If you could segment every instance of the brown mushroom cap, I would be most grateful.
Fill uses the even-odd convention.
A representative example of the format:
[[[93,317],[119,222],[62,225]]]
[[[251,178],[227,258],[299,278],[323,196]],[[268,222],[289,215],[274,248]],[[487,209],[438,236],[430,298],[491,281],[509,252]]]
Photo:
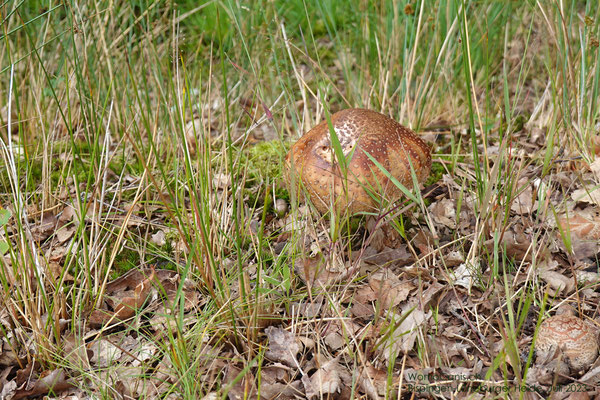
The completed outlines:
[[[429,147],[414,132],[381,113],[365,109],[347,109],[331,115],[331,121],[345,156],[352,155],[349,161],[345,180],[334,153],[327,121],[323,121],[300,138],[285,158],[287,166],[304,185],[315,207],[323,214],[329,209],[332,203],[340,209],[347,209],[351,214],[366,211],[374,211],[378,204],[365,189],[394,201],[401,197],[402,192],[367,155],[367,152],[396,179],[404,186],[413,188],[410,162],[420,183],[428,177],[431,167],[431,155]]]
[[[535,346],[536,352],[546,353],[554,350],[560,348],[566,360],[572,369],[578,371],[594,362],[598,354],[597,330],[581,319],[575,316],[566,314],[561,314],[549,318],[542,322],[540,326],[538,335]]]

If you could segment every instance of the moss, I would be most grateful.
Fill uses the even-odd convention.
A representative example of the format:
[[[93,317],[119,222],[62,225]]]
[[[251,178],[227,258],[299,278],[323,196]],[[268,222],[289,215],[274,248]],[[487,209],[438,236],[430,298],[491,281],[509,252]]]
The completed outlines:
[[[114,157],[109,164],[109,169],[117,175],[120,175],[124,169],[128,174],[135,176],[142,176],[144,169],[144,165],[137,157],[133,160],[129,157],[124,154],[120,154]]]
[[[123,275],[127,272],[136,267],[140,265],[140,256],[138,252],[127,248],[123,248],[116,256],[114,261],[113,268],[111,272],[111,279],[115,279]]]
[[[425,186],[428,186],[440,180],[445,172],[445,168],[444,167],[441,163],[433,163],[432,165],[430,174],[428,178],[425,182]]]
[[[289,146],[278,141],[266,141],[257,144],[249,148],[245,154],[248,170],[248,176],[249,180],[260,180],[264,181],[277,179],[281,177],[283,173],[283,168],[282,159],[287,152]]]
[[[513,133],[514,132],[518,132],[523,130],[525,124],[529,119],[529,117],[525,115],[521,114],[515,118]]]
[[[244,151],[241,162],[243,167],[246,171],[246,183],[245,188],[249,206],[259,206],[263,204],[264,200],[264,184],[275,184],[275,197],[289,201],[289,193],[282,182],[283,174],[283,159],[289,148],[289,144],[278,141],[267,141],[256,144]]]

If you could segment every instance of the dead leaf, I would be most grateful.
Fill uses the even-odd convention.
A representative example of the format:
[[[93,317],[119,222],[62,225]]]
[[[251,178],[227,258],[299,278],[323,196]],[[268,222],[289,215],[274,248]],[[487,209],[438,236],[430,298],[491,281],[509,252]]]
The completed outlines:
[[[341,380],[338,370],[340,367],[336,358],[323,364],[308,380],[306,374],[302,379],[302,383],[304,384],[306,397],[309,399],[317,397],[323,398],[330,394],[336,393],[340,391],[340,386]]]
[[[431,310],[426,314],[411,304],[406,303],[402,308],[401,313],[396,313],[392,311],[387,311],[387,320],[383,338],[380,344],[381,351],[385,359],[389,362],[393,362],[400,353],[406,353],[411,350],[414,346],[419,329],[431,315]]]
[[[232,364],[228,364],[226,368],[226,372],[223,380],[226,385],[228,398],[231,400],[238,400],[255,398],[257,391],[255,383],[249,372],[240,379],[239,380],[242,370]]]
[[[218,172],[213,174],[213,186],[214,188],[223,190],[228,188],[231,184],[231,176],[220,172]]]
[[[409,281],[400,281],[397,276],[388,270],[384,270],[373,273],[369,279],[369,287],[373,290],[383,309],[388,309],[397,305],[406,299],[409,295],[410,291],[414,289],[414,285]]]
[[[572,234],[574,234],[579,240],[600,240],[600,219],[589,219],[577,214],[569,217],[559,217],[560,226],[568,228]]]
[[[444,198],[430,205],[429,209],[434,220],[437,224],[441,224],[446,226],[451,229],[456,229],[457,225],[456,212],[456,208],[454,200]]]
[[[600,281],[600,273],[596,272],[577,270],[575,273],[577,280],[578,284],[585,285],[594,285],[599,283]]]
[[[553,271],[545,269],[539,269],[538,272],[539,277],[543,280],[555,291],[569,293],[571,293],[574,287],[573,280],[556,271]]]
[[[16,347],[12,346],[7,342],[9,339],[3,336],[0,340],[0,366],[3,367],[18,366],[19,362],[17,355],[14,350]]]
[[[429,232],[422,229],[417,232],[417,234],[413,236],[413,244],[420,250],[421,254],[426,255],[431,254],[434,250],[435,243],[433,235]]]
[[[397,392],[399,381],[399,376],[393,376],[392,379],[391,387],[388,387],[388,382],[389,376],[387,370],[382,370],[374,368],[371,364],[367,363],[361,370],[359,379],[359,383],[364,393],[373,400],[380,400],[380,396],[389,396],[389,398],[395,398]]]
[[[90,360],[93,355],[93,351],[86,348],[85,342],[80,338],[71,333],[62,337],[63,346],[62,353],[62,357],[67,360],[69,365],[75,368],[82,369],[90,369]]]
[[[272,361],[280,362],[291,367],[297,367],[298,363],[295,356],[300,352],[301,346],[295,338],[294,334],[278,327],[269,327],[264,330],[269,340],[269,345],[268,349],[265,353],[265,356]]]
[[[62,277],[63,281],[66,282],[72,282],[74,281],[74,277],[67,271],[66,271],[64,267],[58,263],[53,261],[50,261],[47,268],[50,273],[51,276],[56,280],[60,279]]]
[[[458,251],[454,250],[456,251],[451,251],[443,256],[444,262],[446,267],[455,267],[459,265],[464,262],[464,257],[462,253]]]
[[[13,400],[19,400],[19,399],[35,397],[51,393],[55,394],[57,393],[75,386],[67,377],[63,369],[58,369],[46,373],[36,381],[31,388],[26,390],[24,389],[17,390],[14,395]]]
[[[461,286],[469,290],[470,290],[475,283],[477,278],[481,273],[481,268],[478,260],[475,260],[471,263],[462,263],[459,267],[452,271],[452,275],[454,279],[453,282],[456,285]]]
[[[521,178],[518,182],[515,189],[516,195],[511,204],[511,210],[517,214],[522,215],[526,215],[531,214],[534,208],[533,195],[534,197],[533,189],[531,184],[527,178]]]
[[[588,213],[587,217],[578,214],[567,216],[562,216],[557,219],[557,225],[560,229],[558,233],[560,236],[560,230],[570,232],[571,238],[571,246],[574,256],[580,260],[593,257],[600,252],[600,216],[595,213]]]
[[[93,353],[93,354],[90,360],[93,363],[99,368],[105,368],[116,363],[122,355],[122,350],[109,341],[104,339],[100,339],[93,342],[89,348]]]
[[[321,285],[326,286],[344,280],[353,275],[357,268],[352,266],[348,268],[349,267],[344,266],[340,269],[336,262],[336,265],[332,267],[328,266],[329,263],[323,255],[318,254],[318,255],[312,257],[298,258],[293,266],[298,277],[309,286]]]
[[[409,252],[406,244],[402,244],[393,249],[386,246],[384,246],[379,250],[370,246],[366,248],[362,255],[362,258],[366,263],[379,266],[383,266],[387,264],[398,266],[403,266],[414,262],[415,258],[413,254]]]
[[[371,318],[374,314],[375,311],[372,305],[368,304],[360,303],[362,302],[355,301],[352,306],[351,308],[351,312],[356,318],[367,319]],[[372,293],[372,289],[368,288],[370,289]]]
[[[442,284],[435,279],[420,296],[420,304],[423,309],[429,309],[433,302],[438,299],[443,291],[447,289],[447,285]]]
[[[328,345],[330,349],[334,351],[339,349],[346,345],[346,341],[342,335],[338,332],[333,331],[335,332],[331,332],[327,333],[324,339],[324,342]]]
[[[575,202],[581,202],[590,204],[595,205],[600,205],[600,187],[596,187],[594,188],[581,188],[576,190],[572,192],[571,197]]]
[[[55,230],[58,220],[56,216],[51,212],[44,212],[39,220],[31,229],[32,238],[38,242],[42,242],[48,238]]]
[[[155,276],[155,271],[152,267],[147,276],[137,270],[133,270],[118,279],[107,284],[104,301],[107,305],[102,309],[97,309],[92,312],[89,318],[89,322],[93,327],[101,326],[107,323],[123,321],[133,316],[146,301],[152,289],[152,282]]]
[[[157,232],[152,235],[150,239],[151,243],[152,243],[158,246],[162,246],[166,244],[166,239],[165,232],[162,230],[158,230]]]
[[[0,372],[0,398],[4,398],[8,395],[3,393],[5,385],[6,385],[10,382],[7,381],[7,377],[12,373],[13,369],[12,367],[8,367],[10,368],[6,368]],[[16,387],[16,382],[15,385],[15,389]]]

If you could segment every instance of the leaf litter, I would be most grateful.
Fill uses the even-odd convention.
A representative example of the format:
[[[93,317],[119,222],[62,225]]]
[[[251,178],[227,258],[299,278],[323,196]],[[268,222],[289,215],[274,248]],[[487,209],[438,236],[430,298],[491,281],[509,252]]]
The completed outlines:
[[[201,342],[198,364],[203,372],[201,382],[218,396],[225,392],[230,399],[254,397],[269,398],[349,398],[356,392],[374,400],[419,385],[432,388],[447,385],[457,391],[458,383],[450,379],[418,379],[414,377],[460,376],[469,386],[473,376],[482,376],[491,361],[489,351],[502,341],[498,324],[481,321],[481,315],[494,311],[496,307],[479,285],[491,273],[484,258],[468,259],[464,246],[452,240],[452,232],[468,233],[475,219],[471,201],[464,201],[458,213],[454,182],[444,177],[441,182],[447,182],[445,193],[427,208],[437,226],[436,238],[416,215],[407,235],[413,239],[407,242],[385,223],[386,229],[366,229],[368,244],[351,255],[331,251],[326,237],[311,234],[301,240],[307,255],[296,260],[295,270],[300,281],[315,292],[316,296],[295,302],[290,322],[272,322],[261,328],[256,339],[265,350],[262,368],[250,367],[230,345],[216,342],[209,338]],[[66,330],[63,335],[63,356],[70,368],[49,370],[21,359],[10,347],[11,337],[3,338],[0,356],[2,370],[0,391],[7,396],[21,398],[59,392],[77,395],[79,375],[77,371],[111,369],[111,392],[124,398],[161,396],[175,382],[169,370],[173,366],[160,347],[138,335],[127,334],[127,329],[143,327],[156,338],[178,328],[168,316],[178,306],[185,314],[185,326],[192,326],[206,299],[199,286],[188,278],[182,284],[180,273],[156,268],[137,268],[106,285],[96,308],[86,317],[87,329],[83,335]],[[536,187],[523,178],[516,186],[522,188],[510,205],[510,222],[502,238],[488,238],[484,246],[491,252],[496,245],[502,253],[519,265],[535,266],[533,277],[524,268],[507,272],[507,278],[520,285],[529,284],[537,277],[550,295],[569,296],[576,290],[574,282],[588,286],[579,293],[591,301],[598,301],[598,272],[589,269],[598,248],[598,206],[578,188],[568,196],[551,200],[558,211],[557,218],[534,221],[541,200],[535,198]],[[73,208],[68,206],[60,213],[43,217],[37,227],[36,238],[52,247],[52,276],[58,280],[66,251],[59,251],[71,238],[79,222]],[[168,239],[160,228],[150,236],[154,245],[164,245]],[[283,215],[272,220],[273,229],[286,228]],[[546,241],[549,245],[542,251],[531,246],[534,240]],[[293,236],[284,230],[278,237],[285,246]],[[363,361],[358,366],[348,351],[357,353]],[[571,247],[565,245],[565,231],[571,237]],[[255,267],[247,269],[252,279],[258,273]],[[130,219],[127,226],[139,227],[138,220]],[[337,289],[342,295],[334,302],[331,296]],[[417,358],[417,348],[431,349]],[[443,355],[441,365],[436,360],[436,354]],[[65,277],[72,282],[75,278],[66,273]],[[404,370],[396,368],[400,363],[406,366]],[[146,376],[149,367],[154,375]]]

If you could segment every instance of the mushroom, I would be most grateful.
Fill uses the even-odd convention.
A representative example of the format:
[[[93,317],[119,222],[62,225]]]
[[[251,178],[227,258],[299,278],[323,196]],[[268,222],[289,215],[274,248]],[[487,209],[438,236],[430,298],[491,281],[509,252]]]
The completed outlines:
[[[429,146],[412,131],[387,116],[371,110],[357,108],[340,111],[331,116],[331,122],[342,149],[347,168],[345,175],[337,162],[327,121],[323,121],[304,135],[295,143],[285,158],[288,169],[304,186],[311,200],[319,212],[324,213],[328,211],[332,204],[339,209],[347,209],[351,214],[377,210],[380,195],[394,202],[401,197],[402,191],[388,176],[391,176],[404,186],[413,187],[411,165],[419,183],[423,182],[428,176],[431,168],[431,155]],[[389,174],[385,173],[373,160],[377,161]]]
[[[539,359],[543,359],[554,358],[558,350],[562,351],[564,359],[573,371],[580,371],[594,362],[598,354],[597,330],[581,319],[573,315],[567,313],[550,317],[541,323],[535,345],[536,354]]]

